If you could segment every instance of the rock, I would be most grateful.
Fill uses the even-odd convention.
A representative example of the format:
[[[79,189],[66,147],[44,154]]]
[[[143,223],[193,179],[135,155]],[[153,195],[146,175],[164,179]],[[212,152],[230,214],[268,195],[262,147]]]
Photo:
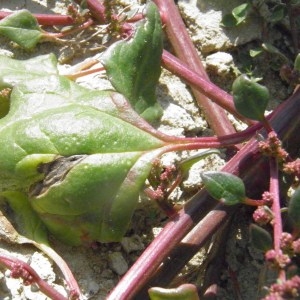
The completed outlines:
[[[111,252],[108,257],[109,261],[109,265],[111,269],[119,275],[123,275],[128,269],[128,265],[121,252]]]
[[[144,249],[144,245],[141,239],[138,235],[134,235],[130,237],[124,237],[121,242],[121,244],[126,253],[130,253],[135,251],[139,251]]]
[[[210,55],[206,57],[206,69],[209,71],[219,75],[220,76],[224,77],[228,75],[234,67],[233,61],[233,57],[228,53],[224,52],[217,52],[215,53]]]

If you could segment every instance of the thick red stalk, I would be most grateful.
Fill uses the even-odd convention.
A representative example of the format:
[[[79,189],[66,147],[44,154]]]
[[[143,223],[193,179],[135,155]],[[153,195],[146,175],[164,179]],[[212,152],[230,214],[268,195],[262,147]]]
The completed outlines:
[[[164,24],[167,35],[174,49],[176,54],[179,58],[182,61],[193,71],[203,77],[204,79],[209,80],[198,54],[191,40],[178,10],[173,0],[154,0],[158,7]],[[204,112],[204,114],[210,126],[218,136],[236,132],[235,131],[227,116],[223,110],[204,95],[192,87],[192,90],[198,104]]]

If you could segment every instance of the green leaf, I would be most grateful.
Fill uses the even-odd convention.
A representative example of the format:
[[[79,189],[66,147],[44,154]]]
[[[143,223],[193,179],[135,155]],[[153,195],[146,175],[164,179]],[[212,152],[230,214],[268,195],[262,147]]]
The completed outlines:
[[[272,10],[271,12],[270,21],[275,23],[280,21],[286,16],[287,12],[285,5],[276,5]]]
[[[32,209],[30,205],[27,197],[22,193],[18,192],[7,191],[1,193],[1,197],[5,197],[11,208],[15,211],[17,218],[18,228],[21,234],[28,238],[28,239],[33,240],[38,243],[40,243],[48,245],[47,229],[38,216]]]
[[[8,16],[0,21],[0,34],[8,38],[27,50],[33,49],[43,36],[43,34],[40,28],[36,19],[29,11],[25,10],[20,10]]]
[[[234,8],[230,14],[227,14],[222,18],[221,25],[225,27],[233,27],[237,26],[245,21],[247,17],[250,7],[250,6],[248,3],[244,3]]]
[[[159,287],[153,287],[148,290],[149,295],[151,300],[166,300],[170,299],[171,300],[175,299],[180,300],[199,300],[197,289],[195,285],[191,284],[184,284],[176,288],[172,288],[168,289]]]
[[[222,26],[227,27],[233,27],[237,26],[237,22],[236,18],[231,14],[233,13],[228,14],[224,15],[220,23]]]
[[[244,202],[245,196],[245,187],[243,181],[238,177],[229,173],[225,172],[218,172],[213,171],[207,172],[201,174],[202,180],[209,194],[214,198],[228,205],[233,205]]]
[[[56,57],[52,54],[38,56],[27,60],[17,60],[10,58],[6,56],[0,56],[0,88],[12,87],[17,84],[30,80],[51,75],[56,75],[58,74]]]
[[[261,121],[264,119],[264,114],[270,97],[268,89],[266,87],[259,84],[253,79],[250,79],[247,75],[243,74],[236,79],[233,84],[232,90],[233,92],[234,104],[238,112],[244,116],[251,119]]]
[[[263,52],[263,49],[261,48],[257,48],[255,49],[250,49],[249,54],[251,57],[255,57],[259,55]]]
[[[106,69],[108,77],[116,90],[122,94],[128,99],[132,106],[142,117],[148,121],[153,122],[159,119],[162,114],[162,109],[156,101],[155,91],[161,71],[162,39],[162,27],[160,19],[160,15],[154,3],[150,2],[147,7],[145,20],[141,21],[132,39],[118,42],[108,48],[102,59],[102,61]]]
[[[249,3],[244,3],[236,7],[232,10],[232,14],[235,18],[237,21],[237,25],[238,25],[245,21],[246,18],[250,7]]]
[[[28,193],[30,205],[54,235],[67,243],[75,245],[95,241],[106,242],[119,241],[125,233],[138,200],[138,196],[151,169],[153,160],[160,154],[165,143],[154,135],[155,130],[131,109],[122,95],[112,91],[100,91],[87,89],[62,76],[54,74],[39,77],[37,72],[21,72],[14,77],[18,63],[7,58],[3,74],[0,71],[0,82],[12,88],[10,109],[8,114],[0,120],[0,175],[1,189],[7,192]],[[53,56],[48,56],[48,64],[53,65]],[[10,64],[12,65],[12,75],[8,72]],[[27,77],[32,79],[22,81]]]
[[[290,199],[288,206],[288,215],[291,220],[292,220],[294,226],[298,231],[300,228],[300,188],[297,188],[294,193]]]
[[[271,237],[270,233],[258,225],[252,224],[250,226],[250,237],[252,245],[256,248],[260,250],[265,252],[271,249],[272,249],[273,245],[272,237]]]
[[[285,63],[289,63],[289,59],[287,58],[285,54],[284,54],[276,47],[269,43],[262,43],[262,48],[266,51],[277,56]]]

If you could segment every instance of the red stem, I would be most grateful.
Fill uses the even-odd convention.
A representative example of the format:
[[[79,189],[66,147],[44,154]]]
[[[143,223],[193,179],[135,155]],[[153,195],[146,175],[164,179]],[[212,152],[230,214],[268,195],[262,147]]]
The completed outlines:
[[[50,25],[64,26],[71,25],[75,23],[75,21],[71,16],[65,15],[45,14],[34,14],[34,15],[37,19],[39,24],[42,25],[47,25],[52,26]],[[0,11],[0,19],[2,19],[12,14],[12,12],[8,12]]]
[[[54,300],[67,300],[67,298],[66,298],[57,291],[46,282],[39,277],[35,270],[26,263],[14,257],[11,257],[5,254],[0,253],[0,264],[3,265],[11,270],[12,272],[20,270],[20,275],[17,277],[20,277],[24,279],[24,280],[28,279],[25,277],[31,276],[31,280],[37,284],[42,292],[49,297]]]
[[[273,224],[274,249],[276,253],[277,256],[281,255],[281,250],[280,246],[282,235],[283,230],[282,229],[282,223],[281,210],[279,194],[279,190],[278,167],[278,162],[276,158],[272,157],[270,157],[270,192],[272,196],[273,200],[272,207],[271,207],[274,215]],[[279,269],[278,279],[284,282],[286,279],[286,274],[284,269]]]
[[[208,81],[209,81],[208,75],[206,73],[198,54],[188,33],[178,10],[173,0],[154,0],[158,7],[162,17],[162,20],[165,26],[165,30],[178,58],[184,62],[193,71]],[[198,104],[203,110],[207,120],[210,126],[218,136],[234,133],[235,129],[229,120],[223,109],[218,106],[192,86],[192,90]]]
[[[249,198],[245,198],[247,199],[244,199],[243,204],[251,206],[257,206],[255,207],[259,206],[266,205],[268,204],[268,201],[262,200],[258,200]]]
[[[274,230],[274,248],[277,254],[279,253],[280,249],[280,242],[282,235],[282,226],[281,211],[279,195],[278,169],[278,163],[276,159],[277,158],[270,157],[270,192],[273,198],[272,209],[274,216],[274,222],[273,226]]]
[[[50,40],[53,38],[61,38],[67,35],[77,33],[75,32],[79,32],[87,28],[92,25],[94,21],[92,19],[88,19],[88,20],[81,24],[69,30],[63,32],[53,33],[48,32],[44,34],[44,39],[45,39],[49,38]]]

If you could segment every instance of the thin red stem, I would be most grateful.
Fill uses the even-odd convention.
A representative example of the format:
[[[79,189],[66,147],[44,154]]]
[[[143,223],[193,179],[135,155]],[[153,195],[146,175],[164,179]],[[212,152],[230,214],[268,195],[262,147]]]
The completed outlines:
[[[66,15],[44,14],[34,14],[34,17],[39,21],[37,22],[41,25],[46,25],[53,26],[51,25],[64,26],[71,25],[75,24],[75,20],[70,16]],[[0,11],[0,19],[2,19],[12,14],[12,12],[8,12]]]
[[[244,199],[243,204],[251,206],[260,206],[268,204],[268,201],[262,200],[258,200],[249,198],[245,198],[247,199]]]
[[[11,257],[5,254],[1,253],[0,256],[0,264],[8,268],[14,273],[20,273],[17,276],[22,278],[27,281],[29,276],[31,281],[37,284],[42,292],[49,297],[54,300],[67,300],[67,298],[62,295],[52,287],[46,282],[39,277],[35,270],[26,263],[14,257]]]
[[[280,201],[279,193],[279,189],[278,166],[278,162],[276,158],[270,156],[270,192],[272,196],[273,200],[272,209],[274,217],[273,222],[273,229],[274,245],[274,249],[278,258],[281,254],[281,247],[280,247],[283,229],[282,231],[282,221]],[[286,274],[284,269],[280,269],[279,272],[278,277],[283,283],[286,279]]]
[[[48,39],[57,38],[61,38],[67,35],[77,33],[75,32],[79,32],[87,28],[92,25],[94,21],[92,19],[88,19],[87,21],[74,28],[72,28],[69,30],[63,32],[55,33],[50,33],[48,32],[44,34],[44,39],[50,38]]]
[[[282,235],[282,226],[281,209],[279,195],[279,190],[278,169],[278,163],[276,159],[277,158],[270,157],[270,192],[273,198],[272,209],[274,216],[274,222],[273,226],[274,230],[274,249],[277,253],[278,254],[280,250],[280,242]]]

